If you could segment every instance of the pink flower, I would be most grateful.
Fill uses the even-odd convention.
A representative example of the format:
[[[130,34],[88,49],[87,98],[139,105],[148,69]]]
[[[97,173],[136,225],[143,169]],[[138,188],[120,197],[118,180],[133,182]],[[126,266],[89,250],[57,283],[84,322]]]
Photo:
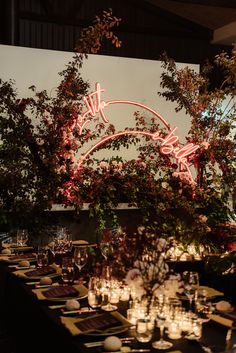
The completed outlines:
[[[206,141],[204,141],[202,142],[202,146],[206,151],[208,149],[209,145],[210,144]]]
[[[99,165],[100,168],[103,169],[107,169],[108,167],[108,163],[104,161],[101,161]]]

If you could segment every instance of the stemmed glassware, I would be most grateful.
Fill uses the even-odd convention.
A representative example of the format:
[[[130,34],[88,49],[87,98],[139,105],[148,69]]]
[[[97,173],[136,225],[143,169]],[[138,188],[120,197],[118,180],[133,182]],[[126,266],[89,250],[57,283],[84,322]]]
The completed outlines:
[[[17,232],[17,246],[22,247],[27,245],[28,237],[29,237],[28,234],[28,230],[26,229],[19,229]]]
[[[163,306],[161,310],[159,312],[157,316],[157,325],[159,326],[160,330],[160,340],[158,341],[154,341],[152,344],[153,348],[161,350],[163,350],[171,348],[173,345],[172,343],[163,339],[164,330],[166,318],[165,307]]]
[[[114,252],[114,249],[112,236],[112,232],[110,229],[106,229],[103,234],[100,244],[100,247],[101,253],[107,262],[110,260]]]
[[[74,260],[75,264],[79,270],[80,273],[81,271],[81,269],[86,265],[88,258],[88,256],[87,247],[81,247],[77,246],[79,247],[75,247],[74,254]]]
[[[189,303],[190,309],[191,311],[193,299],[195,298],[199,285],[199,276],[197,272],[189,271],[184,271],[182,277],[184,285],[184,291],[189,300]]]
[[[111,267],[109,266],[105,266],[104,269],[103,279],[102,280],[104,292],[106,292],[107,296],[107,304],[101,306],[101,310],[102,309],[106,311],[112,311],[117,310],[117,306],[113,304],[110,303],[112,291],[114,288],[114,284],[111,275]]]

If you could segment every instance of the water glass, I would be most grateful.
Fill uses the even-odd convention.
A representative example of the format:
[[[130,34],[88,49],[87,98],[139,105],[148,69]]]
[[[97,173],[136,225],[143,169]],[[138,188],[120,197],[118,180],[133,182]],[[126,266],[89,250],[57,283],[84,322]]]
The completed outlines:
[[[137,341],[144,343],[149,342],[152,338],[154,327],[154,320],[150,320],[152,319],[149,317],[144,317],[146,318],[139,319],[137,320],[136,325],[136,337]]]
[[[174,321],[171,321],[168,326],[168,337],[171,339],[180,339],[181,337],[182,331],[178,322]]]
[[[74,273],[75,275],[74,266],[74,260],[73,258],[68,256],[64,256],[63,258],[62,256],[62,270],[61,274],[62,280],[65,284],[69,284],[73,283],[74,279]]]
[[[196,319],[192,321],[192,333],[196,339],[200,339],[202,335],[202,321],[200,319]]]
[[[93,309],[101,307],[103,298],[102,295],[101,286],[101,282],[99,278],[97,277],[91,277],[89,281],[88,290],[88,302],[91,307]]]
[[[48,265],[48,248],[44,246],[38,246],[37,253],[37,266],[40,267],[40,268]]]

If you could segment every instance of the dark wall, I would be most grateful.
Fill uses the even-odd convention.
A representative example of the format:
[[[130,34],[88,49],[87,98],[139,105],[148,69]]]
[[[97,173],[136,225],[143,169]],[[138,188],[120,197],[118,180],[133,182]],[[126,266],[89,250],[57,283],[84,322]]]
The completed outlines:
[[[101,14],[104,9],[112,8],[115,16],[121,18],[123,23],[114,31],[122,41],[122,46],[119,50],[115,48],[106,41],[100,54],[157,60],[164,51],[177,61],[189,63],[201,63],[224,49],[228,50],[230,47],[211,45],[212,31],[168,12],[143,0],[27,0],[0,0],[0,42],[4,44],[67,51],[74,51],[82,28],[89,26],[96,15]]]

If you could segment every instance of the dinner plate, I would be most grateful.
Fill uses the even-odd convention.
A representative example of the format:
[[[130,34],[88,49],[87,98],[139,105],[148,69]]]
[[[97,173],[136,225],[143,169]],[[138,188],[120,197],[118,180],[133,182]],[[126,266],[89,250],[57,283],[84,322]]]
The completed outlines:
[[[23,270],[20,276],[28,280],[39,280],[44,277],[48,277],[53,278],[57,277],[61,275],[61,273],[59,269],[55,269],[55,272],[47,274],[44,274],[40,276],[27,276],[27,272],[29,272],[33,270],[34,269],[25,269],[27,270]]]
[[[31,262],[36,261],[36,256],[32,256],[32,255],[28,257],[20,258],[21,257],[17,258],[10,258],[13,256],[9,255],[11,256],[0,257],[1,260],[10,264],[20,263],[18,262],[23,261],[29,261]]]
[[[15,251],[28,251],[33,249],[33,247],[31,246],[18,246],[17,244],[11,243],[13,244],[2,244],[2,247],[6,249],[7,249],[7,248],[12,250]]]
[[[72,245],[76,247],[97,247],[97,243],[91,242],[92,243],[86,242],[81,242],[81,240],[74,240],[73,242],[72,240]]]
[[[73,286],[79,293],[79,295],[77,296],[58,297],[53,297],[47,298],[44,294],[45,290],[46,291],[48,290],[44,288],[33,290],[33,292],[37,295],[38,299],[43,300],[51,301],[56,302],[65,302],[70,299],[81,300],[87,298],[88,294],[88,290],[85,286],[81,285],[75,285]]]
[[[114,335],[125,332],[132,326],[128,320],[122,315],[116,311],[111,312],[106,312],[96,313],[93,315],[86,318],[61,316],[61,321],[67,328],[73,336],[80,335],[95,337],[102,337]]]
[[[64,302],[71,299],[80,300],[87,298],[88,295],[86,294],[82,296],[80,296],[80,295],[76,297],[71,297],[73,296],[68,297],[58,298],[47,298],[47,300],[55,302]]]
[[[222,310],[216,309],[217,312],[222,313],[232,313],[235,309],[236,308],[232,307],[227,310]]]
[[[102,332],[96,332],[96,331],[88,333],[82,333],[83,335],[95,337],[103,337],[107,336],[114,335],[125,332],[131,327],[120,327],[119,325],[119,327],[108,329]]]

